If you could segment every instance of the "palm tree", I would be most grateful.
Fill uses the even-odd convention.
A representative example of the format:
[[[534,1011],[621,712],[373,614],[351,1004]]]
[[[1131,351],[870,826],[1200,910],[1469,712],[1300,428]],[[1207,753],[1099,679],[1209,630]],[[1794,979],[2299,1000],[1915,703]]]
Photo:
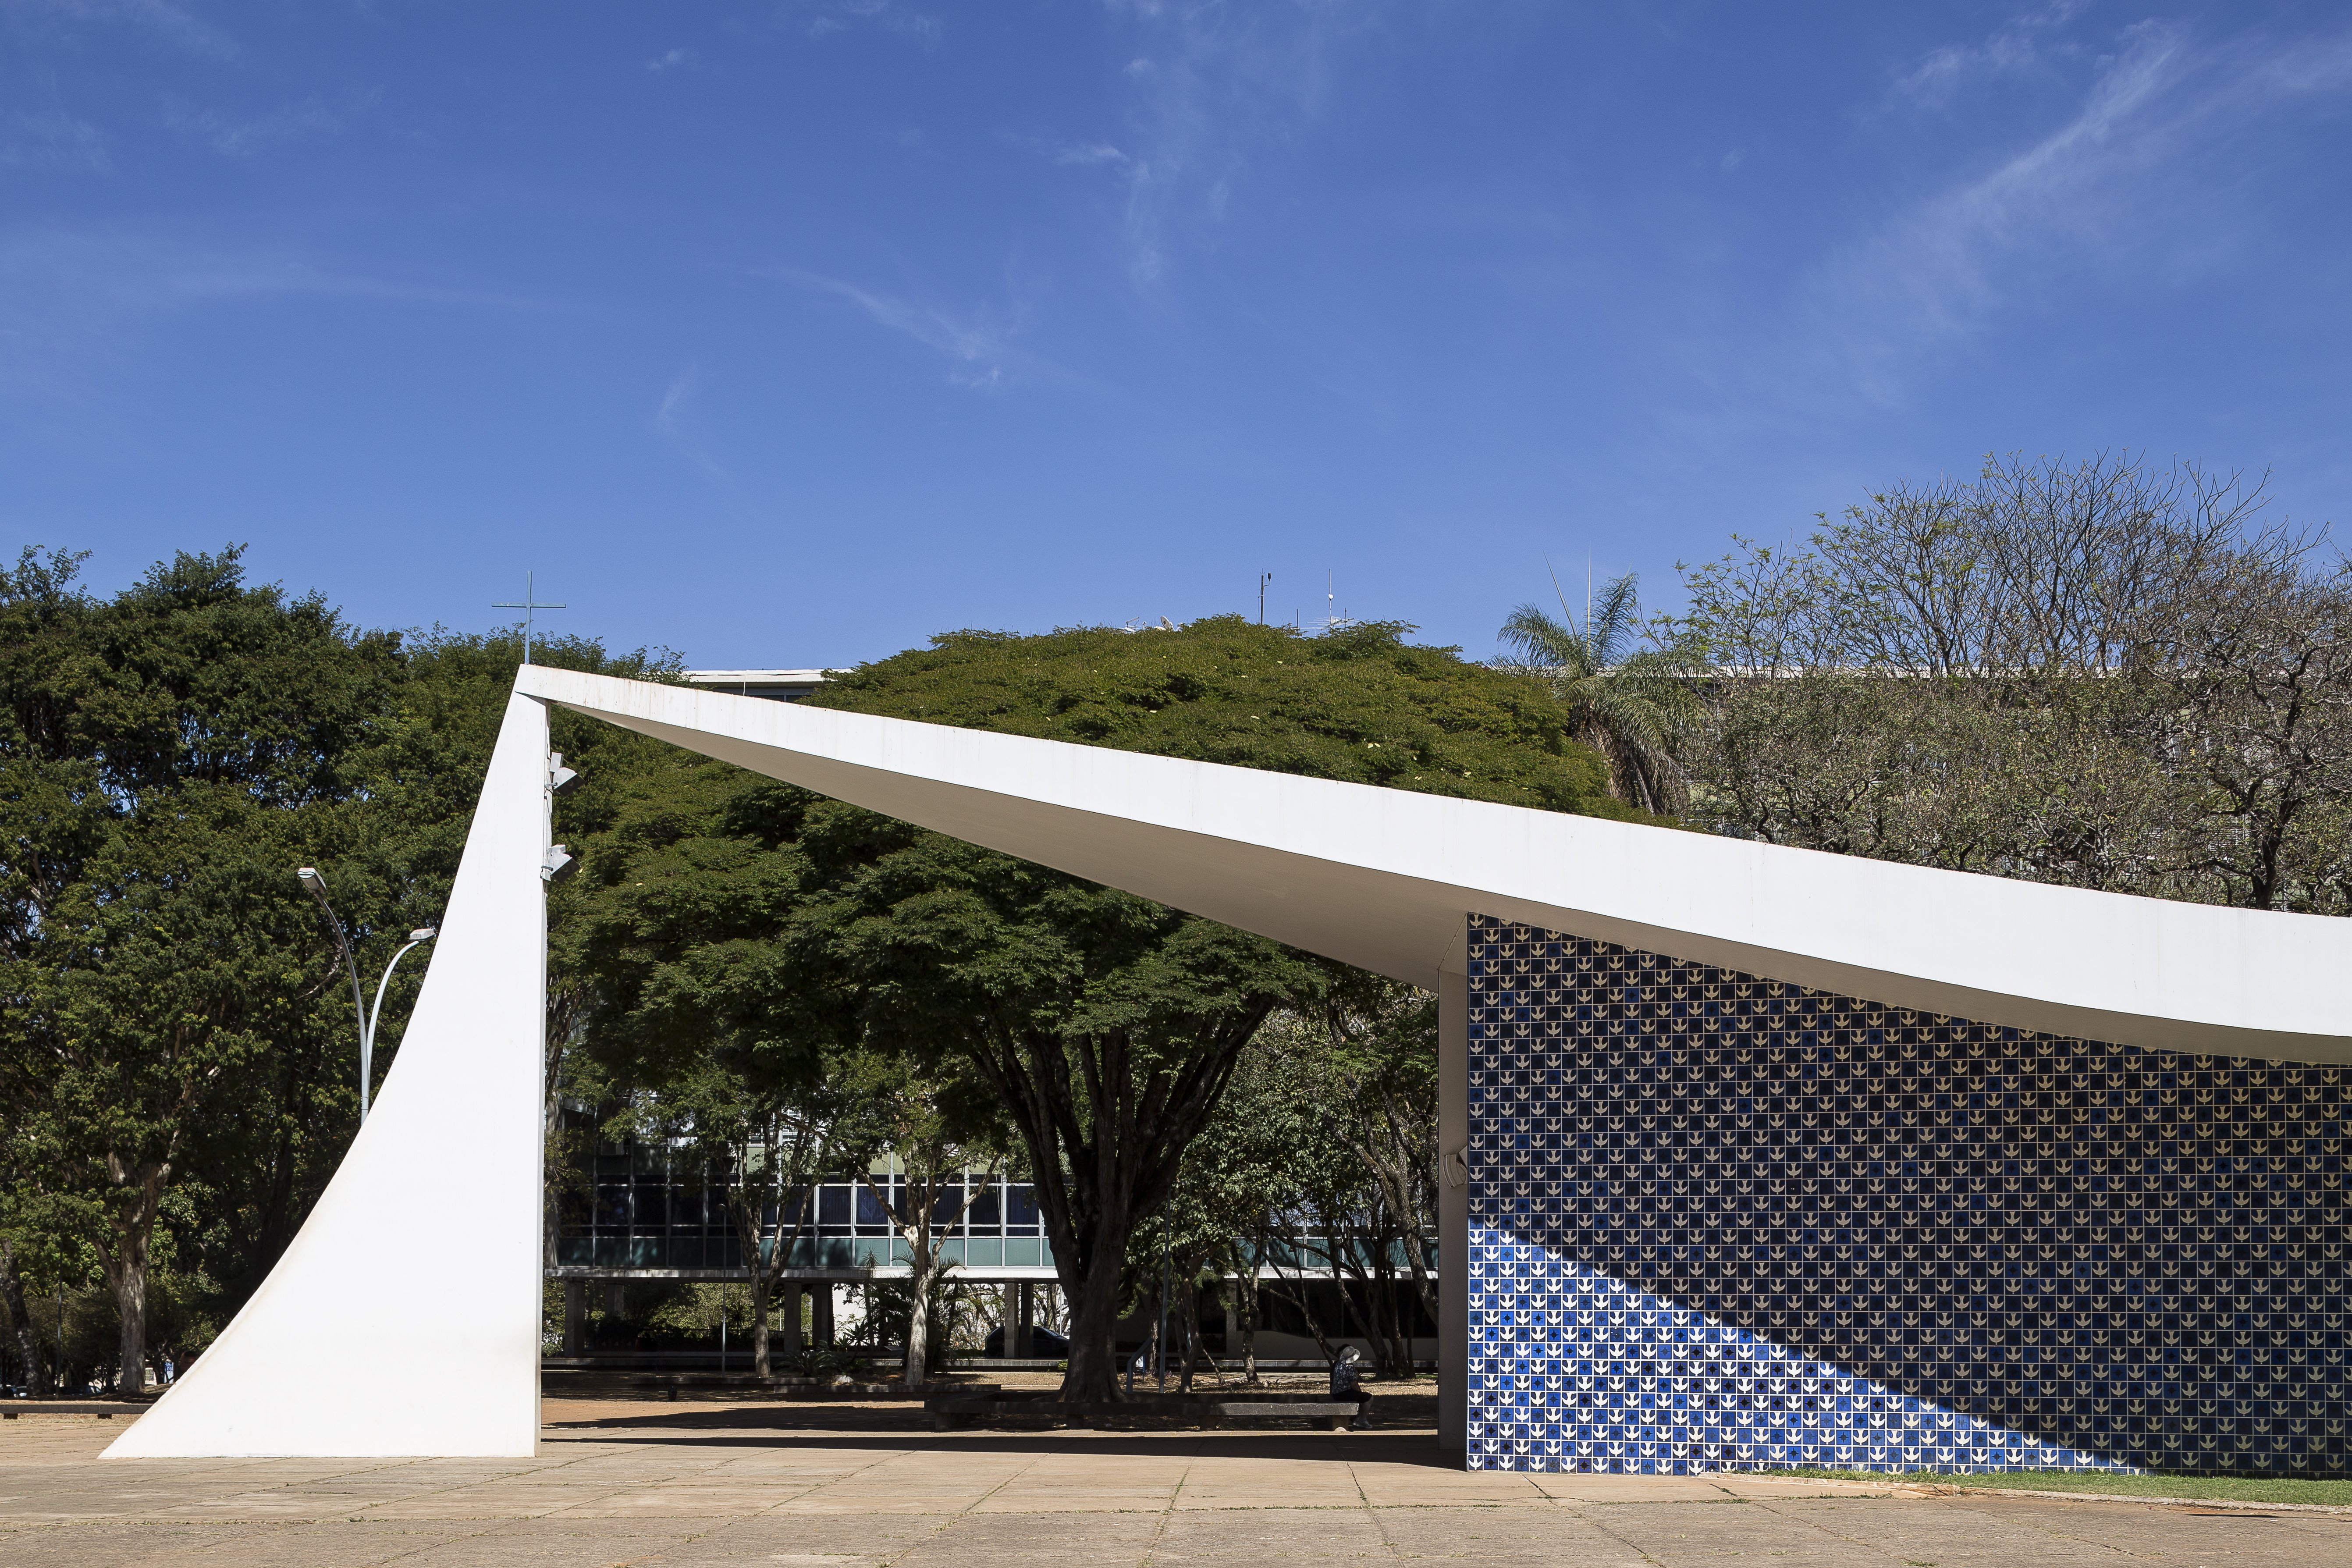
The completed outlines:
[[[1516,608],[1497,635],[1511,654],[1496,666],[1545,679],[1566,710],[1571,734],[1600,751],[1608,763],[1612,794],[1647,811],[1664,813],[1678,809],[1685,800],[1684,778],[1676,756],[1681,733],[1700,706],[1688,683],[1689,661],[1671,649],[1630,647],[1640,627],[1635,574],[1628,574],[1606,584],[1579,626],[1562,595],[1559,618],[1532,603]]]

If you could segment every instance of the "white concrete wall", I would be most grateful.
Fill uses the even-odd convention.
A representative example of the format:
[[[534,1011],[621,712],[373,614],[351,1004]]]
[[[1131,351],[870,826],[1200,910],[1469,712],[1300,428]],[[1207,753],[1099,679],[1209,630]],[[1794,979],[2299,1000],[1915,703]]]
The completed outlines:
[[[518,694],[509,703],[421,994],[370,1117],[297,1237],[259,1290],[174,1386],[108,1449],[109,1458],[214,1456],[532,1456],[539,1428],[545,926],[541,863],[547,829],[547,710],[541,702]]]

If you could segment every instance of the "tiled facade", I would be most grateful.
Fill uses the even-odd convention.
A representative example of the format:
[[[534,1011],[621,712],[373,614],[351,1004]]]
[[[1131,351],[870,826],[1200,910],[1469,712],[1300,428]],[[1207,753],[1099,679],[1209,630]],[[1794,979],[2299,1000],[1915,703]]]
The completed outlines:
[[[1467,1458],[1471,1468],[1654,1472],[1785,1466],[1967,1470],[2119,1466],[2195,1471],[2352,1474],[2352,1300],[2343,1174],[2352,1068],[2176,1056],[1917,1014],[1475,916],[1469,932],[1470,1297]]]

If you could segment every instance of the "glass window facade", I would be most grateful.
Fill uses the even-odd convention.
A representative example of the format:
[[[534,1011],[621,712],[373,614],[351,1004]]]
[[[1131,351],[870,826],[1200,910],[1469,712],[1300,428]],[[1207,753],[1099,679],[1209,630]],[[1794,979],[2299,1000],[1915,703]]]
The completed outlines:
[[[731,1172],[704,1164],[684,1152],[646,1145],[605,1146],[597,1151],[586,1183],[567,1190],[559,1206],[557,1262],[565,1267],[665,1269],[738,1268],[741,1266],[740,1249],[725,1200]],[[967,1172],[962,1189],[941,1205],[940,1214],[950,1214],[973,1187],[979,1191],[960,1222],[945,1228],[944,1259],[971,1268],[1051,1268],[1052,1260],[1031,1184]],[[907,1246],[896,1239],[883,1205],[863,1183],[836,1176],[799,1195],[803,1224],[788,1267],[808,1268],[859,1268],[908,1262]],[[779,1215],[771,1210],[761,1226],[762,1252],[775,1246]],[[874,1180],[898,1199],[904,1177],[877,1173]]]

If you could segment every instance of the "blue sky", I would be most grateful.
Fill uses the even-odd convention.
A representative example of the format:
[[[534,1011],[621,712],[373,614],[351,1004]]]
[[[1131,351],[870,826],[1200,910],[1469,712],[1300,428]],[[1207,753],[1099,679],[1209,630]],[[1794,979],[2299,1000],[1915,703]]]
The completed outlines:
[[[111,589],[170,550],[247,542],[257,575],[323,591],[362,624],[488,628],[532,569],[560,626],[719,666],[849,663],[965,626],[1028,629],[1249,611],[1266,571],[1270,618],[1320,620],[1330,572],[1338,607],[1486,653],[1507,609],[1562,576],[1639,571],[1652,605],[1675,604],[1674,563],[1718,553],[1731,531],[1780,539],[1895,479],[1972,470],[1984,452],[2132,448],[2272,473],[2280,510],[2350,522],[2352,15],[2336,5],[1453,4],[820,0],[762,5],[0,0],[0,515],[13,542],[90,549],[89,580]]]

